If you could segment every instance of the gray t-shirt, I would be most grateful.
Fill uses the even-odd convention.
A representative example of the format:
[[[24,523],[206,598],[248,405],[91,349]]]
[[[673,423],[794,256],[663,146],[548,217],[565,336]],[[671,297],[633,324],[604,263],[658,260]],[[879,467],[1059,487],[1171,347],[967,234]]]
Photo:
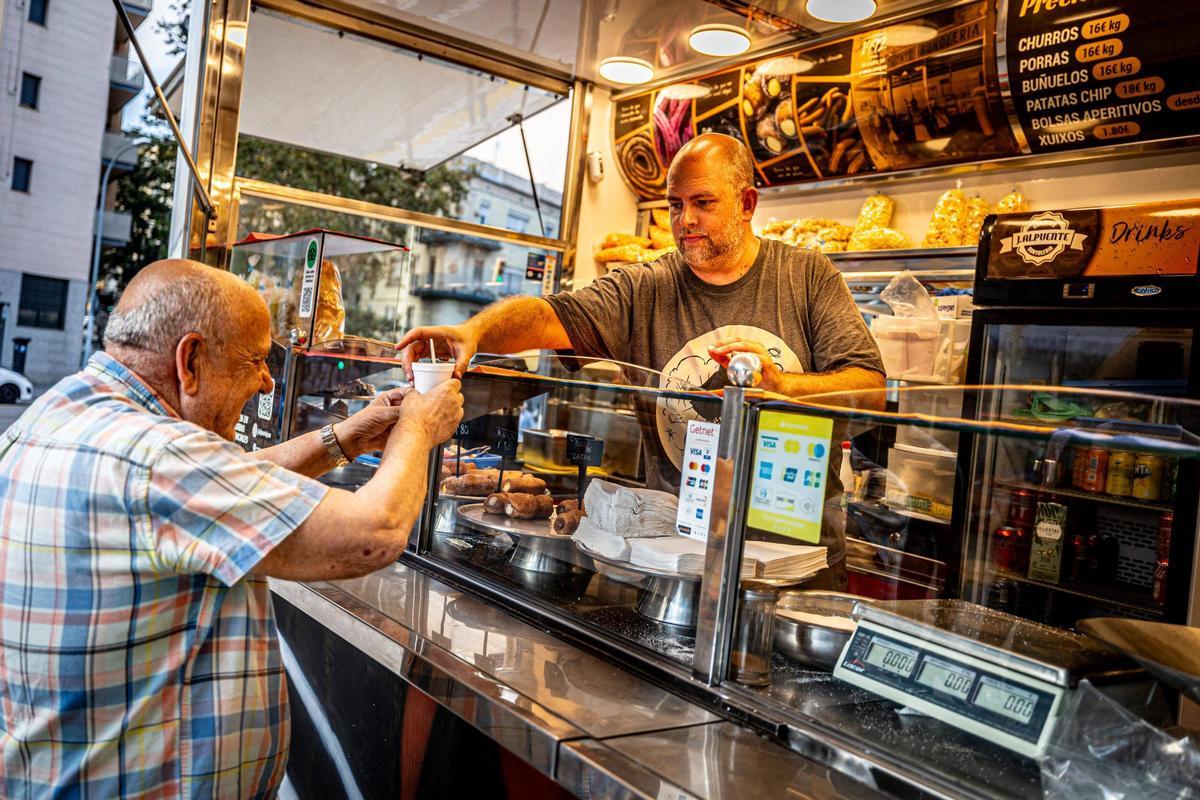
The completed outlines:
[[[708,355],[708,348],[728,339],[749,339],[765,345],[782,371],[797,373],[834,371],[855,366],[884,373],[880,354],[840,273],[824,254],[774,241],[760,240],[760,252],[752,268],[734,283],[722,286],[710,285],[698,278],[674,251],[653,263],[618,268],[581,290],[546,297],[562,323],[577,355],[612,359],[662,371],[662,388],[719,387],[726,385],[725,372]],[[714,413],[674,400],[660,400],[650,422],[642,408],[643,424],[655,432],[665,459],[647,452],[647,485],[676,492],[688,420]],[[831,563],[841,557],[842,547],[839,536],[829,542]],[[832,493],[837,474],[837,460],[831,458],[829,484]]]

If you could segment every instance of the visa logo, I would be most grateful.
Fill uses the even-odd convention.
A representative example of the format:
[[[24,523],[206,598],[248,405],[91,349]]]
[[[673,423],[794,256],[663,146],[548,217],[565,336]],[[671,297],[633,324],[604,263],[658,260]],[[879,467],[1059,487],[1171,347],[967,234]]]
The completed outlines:
[[[701,448],[689,448],[690,455],[697,456],[703,456],[705,451]]]

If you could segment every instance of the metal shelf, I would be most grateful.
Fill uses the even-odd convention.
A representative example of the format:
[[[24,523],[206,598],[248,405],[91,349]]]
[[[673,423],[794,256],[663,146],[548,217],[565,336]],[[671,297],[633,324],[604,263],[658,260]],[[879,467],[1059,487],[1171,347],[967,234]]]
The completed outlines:
[[[1155,603],[1150,592],[1142,592],[1113,585],[1098,585],[1094,588],[1089,584],[1074,583],[1068,580],[1057,584],[1039,580],[1005,570],[996,570],[996,575],[1008,580],[1078,597],[1096,602],[1143,612],[1163,614],[1163,607]]]
[[[828,253],[830,259],[847,280],[875,280],[893,277],[895,273],[910,269],[919,280],[958,280],[969,281],[974,279],[977,249],[971,246],[948,248],[910,248],[893,250],[864,251]]]
[[[1144,501],[1129,497],[1118,497],[1105,494],[1087,492],[1071,488],[1059,487],[1043,487],[1030,483],[1018,481],[997,480],[993,483],[1001,488],[1012,489],[1025,489],[1036,493],[1041,492],[1047,492],[1064,497],[1102,504],[1122,506],[1161,513],[1167,511],[1173,511],[1173,504],[1150,501]]]

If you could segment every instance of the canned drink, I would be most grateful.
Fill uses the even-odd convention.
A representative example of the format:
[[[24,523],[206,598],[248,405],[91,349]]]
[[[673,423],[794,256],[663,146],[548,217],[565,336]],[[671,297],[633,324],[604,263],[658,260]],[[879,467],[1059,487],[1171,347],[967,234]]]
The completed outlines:
[[[1164,469],[1164,474],[1162,490],[1162,499],[1166,502],[1173,503],[1175,496],[1178,479],[1179,465],[1178,459],[1166,459]]]
[[[1169,555],[1173,524],[1173,511],[1166,511],[1161,514],[1157,531],[1156,557],[1160,559],[1165,559]]]
[[[1156,455],[1144,453],[1137,456],[1136,463],[1135,461],[1131,495],[1137,499],[1151,501],[1160,500],[1164,467],[1164,462],[1162,458]]]
[[[1114,496],[1127,497],[1132,493],[1133,475],[1136,459],[1136,454],[1126,451],[1114,451],[1109,458],[1106,486],[1106,493]]]
[[[1072,460],[1071,481],[1072,488],[1082,489],[1084,484],[1084,477],[1086,469],[1088,454],[1087,448],[1081,447],[1075,449]]]
[[[1081,487],[1084,491],[1095,492],[1104,492],[1106,487],[1109,453],[1102,448],[1094,447],[1087,450],[1087,458]]]
[[[1014,551],[1018,532],[1016,528],[1009,526],[1003,526],[996,529],[993,534],[992,547],[992,556],[995,569],[1003,571],[1013,571]]]
[[[1032,527],[1036,521],[1036,497],[1033,492],[1025,489],[1015,489],[1010,492],[1007,523],[1011,526]]]

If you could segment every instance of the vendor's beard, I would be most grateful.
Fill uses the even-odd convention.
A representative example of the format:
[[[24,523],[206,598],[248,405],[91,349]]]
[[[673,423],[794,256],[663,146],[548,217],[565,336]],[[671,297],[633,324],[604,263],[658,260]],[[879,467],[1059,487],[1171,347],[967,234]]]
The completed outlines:
[[[709,234],[707,238],[694,243],[684,241],[679,251],[684,261],[689,267],[702,272],[711,272],[719,270],[729,258],[738,254],[741,250],[745,240],[745,227],[742,219],[734,217],[728,224],[715,234]]]

